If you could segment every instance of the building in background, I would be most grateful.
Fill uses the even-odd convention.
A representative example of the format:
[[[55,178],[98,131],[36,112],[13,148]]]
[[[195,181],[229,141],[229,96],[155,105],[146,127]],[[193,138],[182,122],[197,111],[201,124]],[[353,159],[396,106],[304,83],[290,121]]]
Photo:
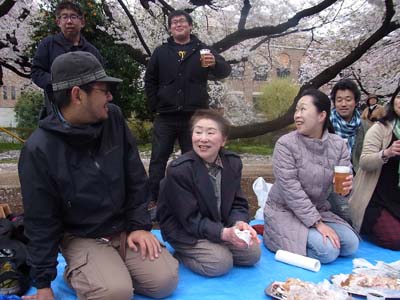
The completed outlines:
[[[26,89],[37,89],[37,87],[32,83],[30,79],[23,78],[19,76],[7,69],[3,67],[3,84],[0,88],[0,127],[16,127],[16,124],[14,108],[17,102],[17,100],[22,91]]]

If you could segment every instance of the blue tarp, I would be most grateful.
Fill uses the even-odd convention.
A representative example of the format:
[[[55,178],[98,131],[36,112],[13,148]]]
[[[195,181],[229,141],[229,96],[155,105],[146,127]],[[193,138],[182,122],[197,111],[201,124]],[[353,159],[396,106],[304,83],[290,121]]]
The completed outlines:
[[[400,251],[392,251],[378,247],[367,241],[361,241],[359,250],[353,256],[344,258],[339,258],[334,262],[330,264],[321,266],[321,270],[317,273],[285,264],[274,260],[274,254],[268,250],[262,245],[262,256],[260,261],[253,267],[235,267],[229,274],[216,278],[207,278],[196,274],[181,265],[179,271],[179,282],[178,287],[174,293],[166,299],[187,300],[235,300],[237,299],[244,300],[271,299],[264,294],[264,289],[273,281],[284,281],[289,277],[293,277],[312,282],[319,282],[325,279],[329,279],[331,275],[342,273],[350,273],[352,270],[352,259],[357,258],[364,258],[375,264],[376,260],[384,261],[389,263],[400,259]],[[63,279],[63,272],[66,264],[63,257],[59,254],[58,274],[57,278],[52,284],[57,300],[75,300],[77,295],[67,286]],[[153,233],[161,239],[160,230],[154,230]],[[150,299],[139,295],[135,295],[135,299]],[[27,294],[34,294],[35,290],[32,287]],[[167,248],[172,251],[170,247]]]

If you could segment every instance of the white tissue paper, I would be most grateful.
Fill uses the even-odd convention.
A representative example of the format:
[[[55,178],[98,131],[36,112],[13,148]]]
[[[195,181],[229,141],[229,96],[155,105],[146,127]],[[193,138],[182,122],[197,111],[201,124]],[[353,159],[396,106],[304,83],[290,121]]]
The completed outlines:
[[[283,250],[278,250],[275,255],[275,259],[282,262],[299,267],[316,272],[320,271],[321,264],[319,260],[304,256]]]
[[[244,230],[242,231],[237,228],[235,228],[235,234],[241,239],[246,242],[246,243],[248,247],[250,246],[251,236],[250,231],[248,230]]]
[[[268,194],[272,186],[272,184],[271,183],[267,183],[262,177],[258,177],[253,183],[252,188],[257,197],[258,205],[260,208],[256,211],[255,218],[257,220],[264,220],[264,215],[263,215],[265,203],[268,197]]]

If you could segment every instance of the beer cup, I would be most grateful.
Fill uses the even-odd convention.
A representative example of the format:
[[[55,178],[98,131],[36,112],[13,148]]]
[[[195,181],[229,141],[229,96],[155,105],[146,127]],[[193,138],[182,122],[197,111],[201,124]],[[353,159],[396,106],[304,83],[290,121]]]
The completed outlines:
[[[209,65],[205,62],[204,57],[205,55],[210,53],[211,51],[208,49],[201,49],[200,51],[200,55],[201,65],[202,67],[207,68],[208,66]]]
[[[335,180],[334,187],[334,192],[340,195],[345,195],[345,192],[343,186],[343,182],[345,182],[347,176],[351,175],[351,171],[350,167],[346,166],[335,166],[334,169],[334,176]]]

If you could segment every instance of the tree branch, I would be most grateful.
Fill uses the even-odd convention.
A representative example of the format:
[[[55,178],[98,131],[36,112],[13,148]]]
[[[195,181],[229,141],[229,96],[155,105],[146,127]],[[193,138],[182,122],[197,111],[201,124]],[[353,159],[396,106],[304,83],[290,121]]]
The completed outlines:
[[[249,29],[242,29],[235,32],[229,35],[211,46],[219,52],[223,52],[227,50],[233,46],[245,40],[270,35],[279,34],[284,32],[290,28],[297,26],[301,19],[311,16],[315,14],[319,13],[330,6],[336,3],[339,0],[325,0],[318,4],[309,8],[303,10],[297,13],[291,18],[285,22],[274,26],[269,25],[260,27],[256,27]]]
[[[1,60],[0,61],[0,66],[2,66],[8,69],[21,77],[26,78],[31,78],[30,73],[24,73],[20,71],[20,70],[13,66]]]
[[[7,14],[9,14],[8,13],[16,3],[18,1],[14,0],[5,0],[0,6],[0,18]]]
[[[292,104],[284,115],[281,116],[274,120],[260,123],[246,125],[238,127],[233,127],[231,131],[230,138],[249,137],[254,137],[283,128],[293,123],[293,116],[296,104],[302,92],[309,88],[318,88],[327,83],[338,75],[340,71],[348,67],[364,55],[373,45],[392,32],[400,28],[400,23],[391,20],[393,17],[395,12],[392,0],[385,0],[386,10],[386,16],[382,23],[381,27],[376,30],[372,35],[341,60],[332,66],[327,68],[308,82],[305,83],[300,89]]]
[[[241,11],[241,14],[240,19],[238,25],[238,30],[244,30],[248,15],[250,11],[251,7],[250,1],[248,0],[243,0],[243,7]]]
[[[146,43],[137,25],[135,20],[130,12],[124,3],[123,0],[118,0],[119,5],[120,4],[124,11],[131,23],[134,28],[137,35],[140,41],[148,56],[151,56],[151,52]]]

